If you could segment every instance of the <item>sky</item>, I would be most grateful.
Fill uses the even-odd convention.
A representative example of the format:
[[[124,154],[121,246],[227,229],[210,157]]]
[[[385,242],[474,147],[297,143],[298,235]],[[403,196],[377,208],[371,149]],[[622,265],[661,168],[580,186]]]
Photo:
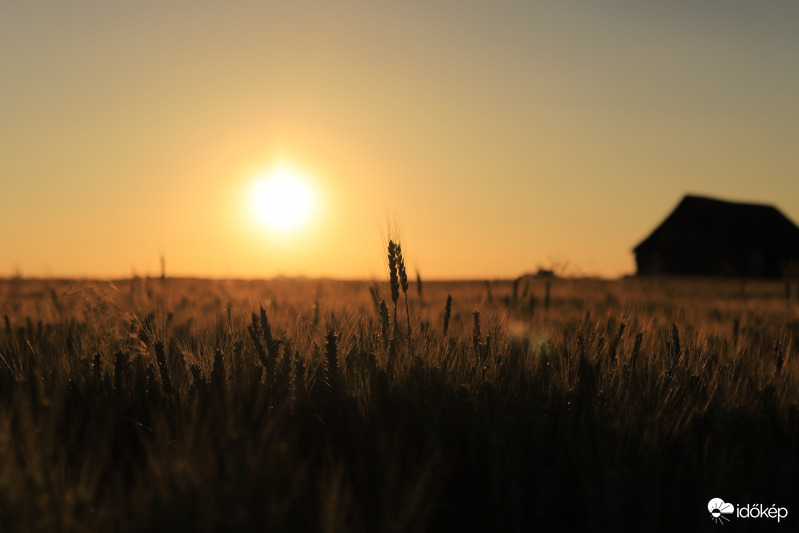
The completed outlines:
[[[162,256],[169,276],[248,277],[299,276],[379,279],[386,274],[384,242],[392,235],[401,240],[409,270],[427,278],[509,278],[544,267],[572,275],[621,276],[635,271],[632,248],[649,234],[687,193],[777,205],[790,219],[799,222],[799,3],[784,1],[607,1],[205,2],[3,1],[0,11],[0,276],[119,277],[159,274]],[[276,168],[290,168],[314,194],[310,218],[293,230],[279,232],[263,224],[252,207],[254,183]]]

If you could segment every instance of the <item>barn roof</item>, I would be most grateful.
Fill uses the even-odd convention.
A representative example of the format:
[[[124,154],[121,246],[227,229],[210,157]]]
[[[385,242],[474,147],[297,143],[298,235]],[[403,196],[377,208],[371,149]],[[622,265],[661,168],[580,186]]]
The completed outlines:
[[[657,249],[662,246],[685,245],[699,245],[711,239],[717,244],[722,243],[743,247],[751,245],[770,248],[778,248],[792,254],[799,252],[799,228],[776,208],[770,205],[731,202],[702,196],[686,195],[669,216],[645,239],[632,250],[636,253]]]

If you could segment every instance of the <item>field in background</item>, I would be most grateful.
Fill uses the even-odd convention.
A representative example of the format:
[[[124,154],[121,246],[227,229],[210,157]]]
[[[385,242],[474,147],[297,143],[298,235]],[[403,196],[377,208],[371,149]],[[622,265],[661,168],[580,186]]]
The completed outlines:
[[[9,279],[0,282],[0,314],[6,319],[0,337],[0,530],[107,530],[548,531],[574,526],[584,530],[665,531],[711,527],[708,499],[781,505],[799,515],[799,298],[785,283],[662,279],[570,280],[528,277],[517,281],[423,282],[420,293],[413,282],[394,308],[388,283],[322,280],[231,281],[138,279],[107,282]],[[760,521],[740,521],[736,529],[763,530]]]

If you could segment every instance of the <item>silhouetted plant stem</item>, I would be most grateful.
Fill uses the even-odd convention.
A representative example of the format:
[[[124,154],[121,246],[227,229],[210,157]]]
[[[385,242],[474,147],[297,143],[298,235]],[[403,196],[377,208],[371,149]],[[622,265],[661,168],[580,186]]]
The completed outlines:
[[[394,308],[394,332],[397,328],[397,304],[399,297],[399,292],[400,288],[399,281],[398,268],[397,247],[393,241],[394,240],[389,240],[388,249],[388,259],[390,279],[390,284],[391,296]]]
[[[156,358],[160,373],[163,387],[165,394],[169,397],[171,397],[173,393],[173,385],[168,371],[165,353],[164,345],[162,341],[157,341],[153,346],[156,354]]]
[[[443,335],[446,337],[448,333],[448,329],[450,321],[451,316],[452,304],[452,299],[451,295],[448,295],[447,300],[445,306],[445,310],[443,326]]]

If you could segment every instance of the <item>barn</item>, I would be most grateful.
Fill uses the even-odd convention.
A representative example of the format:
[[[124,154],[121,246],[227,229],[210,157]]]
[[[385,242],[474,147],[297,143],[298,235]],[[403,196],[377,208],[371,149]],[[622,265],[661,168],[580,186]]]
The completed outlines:
[[[769,205],[731,202],[702,196],[686,195],[670,215],[645,239],[634,248],[638,275],[719,276],[738,276],[768,278],[781,277],[799,258],[799,228],[776,208]]]

